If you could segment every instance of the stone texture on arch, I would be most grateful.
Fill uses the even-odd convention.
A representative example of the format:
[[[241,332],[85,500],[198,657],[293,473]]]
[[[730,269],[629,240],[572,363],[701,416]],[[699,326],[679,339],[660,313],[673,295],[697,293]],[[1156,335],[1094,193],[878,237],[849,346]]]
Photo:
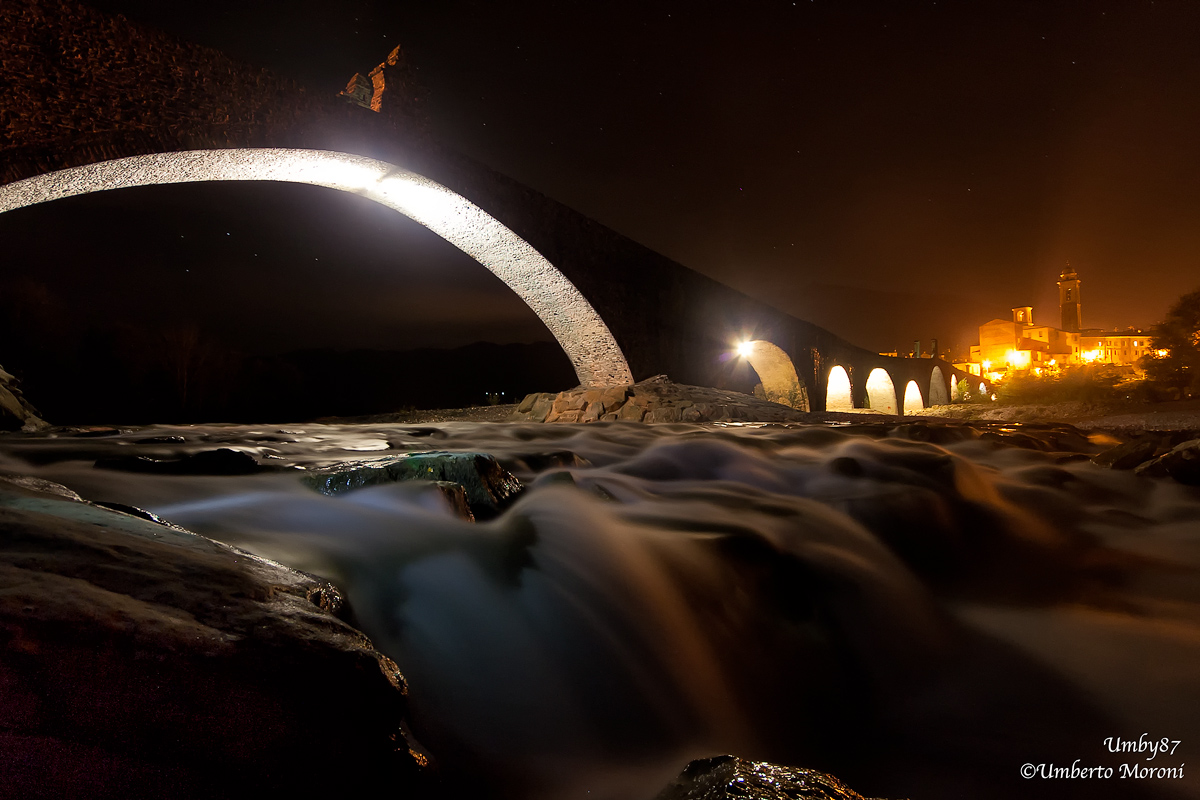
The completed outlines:
[[[582,386],[592,387],[633,384],[630,369],[609,328],[578,289],[542,255],[510,229],[460,195],[420,175],[376,159],[329,151],[286,149],[230,149],[163,153],[118,159],[41,175],[0,187],[0,213],[51,200],[117,188],[204,181],[266,180],[309,184],[355,193],[402,213],[442,237],[489,269],[517,293],[547,326],[571,360]]]
[[[792,360],[784,350],[766,340],[752,340],[739,345],[739,354],[745,358],[760,380],[768,400],[804,411],[809,411],[806,388],[799,378]]]
[[[854,409],[851,381],[845,368],[841,365],[834,365],[829,372],[826,383],[826,411],[850,411]]]
[[[914,380],[910,380],[906,385],[903,398],[903,408],[902,413],[906,415],[923,410],[925,406],[918,383]]]
[[[871,410],[878,413],[893,415],[899,413],[897,407],[897,395],[894,383],[889,373],[884,368],[874,368],[869,375],[866,384],[866,392],[869,399]]]
[[[928,395],[928,405],[933,406],[942,405],[946,405],[950,403],[950,392],[947,379],[939,366],[934,366],[931,371]]]

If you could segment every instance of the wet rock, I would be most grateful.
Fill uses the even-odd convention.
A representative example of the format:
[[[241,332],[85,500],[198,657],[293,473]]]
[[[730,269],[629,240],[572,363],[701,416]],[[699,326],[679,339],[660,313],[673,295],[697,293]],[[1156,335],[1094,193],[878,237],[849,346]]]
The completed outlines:
[[[91,427],[74,429],[72,434],[74,438],[103,438],[120,435],[130,431],[110,426],[93,426]]]
[[[0,793],[11,797],[194,798],[341,793],[349,776],[365,785],[385,785],[400,796],[419,796],[422,771],[403,734],[407,687],[396,666],[361,633],[336,617],[340,594],[330,584],[197,535],[27,487],[10,479],[0,484]]]
[[[31,432],[45,429],[49,427],[48,423],[41,419],[38,412],[25,398],[22,391],[18,386],[19,381],[0,366],[0,431],[21,430]]]
[[[37,493],[55,495],[67,499],[82,502],[82,498],[74,491],[63,485],[47,480],[30,476],[12,475],[0,475],[0,484],[7,484],[11,487],[22,489]]]
[[[135,441],[136,444],[150,445],[159,444],[182,444],[186,441],[183,436],[175,435],[166,435],[164,436],[156,436],[140,438]]]
[[[925,422],[918,422],[910,424],[903,424],[896,427],[889,435],[900,438],[936,444],[950,444],[978,438],[979,432],[966,425],[940,424],[931,425]]]
[[[999,431],[989,430],[980,434],[979,439],[1004,445],[1034,450],[1047,451],[1051,449],[1044,440],[1021,432],[1009,431]]]
[[[655,796],[655,800],[732,800],[736,798],[750,798],[754,800],[869,800],[849,788],[834,776],[813,770],[747,761],[728,755],[692,761],[672,784]]]
[[[1118,470],[1130,470],[1153,457],[1158,449],[1159,443],[1157,437],[1147,437],[1133,440],[1104,451],[1093,457],[1092,462],[1100,466]]]
[[[863,477],[864,471],[861,463],[857,458],[843,456],[832,459],[828,464],[828,468],[835,473],[847,477]]]
[[[471,508],[469,498],[463,485],[449,481],[433,481],[430,491],[436,492],[440,497],[443,503],[448,506],[454,515],[466,521],[475,522],[475,516]]]
[[[174,528],[178,527],[154,513],[138,507],[111,501],[94,501],[92,504],[109,510],[131,515],[154,523],[163,525]]]
[[[526,473],[539,473],[552,468],[566,467],[570,468],[579,467],[588,467],[592,464],[586,459],[572,451],[566,450],[523,454],[515,457],[505,466],[511,470]]]
[[[499,464],[493,456],[481,453],[456,453],[430,451],[349,462],[309,468],[303,482],[324,494],[333,495],[363,487],[396,482],[418,480],[448,482],[461,485],[474,517],[490,518],[509,504],[523,488],[519,480]]]
[[[1136,474],[1152,477],[1169,477],[1184,485],[1200,486],[1200,439],[1195,439],[1178,444],[1163,455],[1140,464],[1134,470]]]
[[[131,472],[174,475],[241,475],[252,474],[266,470],[252,455],[243,451],[225,448],[209,451],[204,451],[178,459],[168,460],[153,459],[143,456],[115,456],[96,459],[95,468]]]

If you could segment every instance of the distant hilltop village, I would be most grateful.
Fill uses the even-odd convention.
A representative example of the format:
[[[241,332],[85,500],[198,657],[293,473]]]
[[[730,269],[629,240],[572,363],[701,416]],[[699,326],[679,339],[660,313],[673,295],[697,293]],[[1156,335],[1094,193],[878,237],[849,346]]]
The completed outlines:
[[[1133,367],[1139,358],[1151,352],[1149,332],[1132,328],[1116,331],[1082,327],[1080,280],[1076,271],[1069,266],[1061,272],[1058,283],[1061,327],[1034,324],[1032,306],[1012,308],[1012,320],[994,319],[979,327],[979,344],[971,348],[970,361],[954,365],[973,374],[998,378],[1009,371],[1031,369],[1039,371],[1044,367],[1090,364],[1106,364]]]

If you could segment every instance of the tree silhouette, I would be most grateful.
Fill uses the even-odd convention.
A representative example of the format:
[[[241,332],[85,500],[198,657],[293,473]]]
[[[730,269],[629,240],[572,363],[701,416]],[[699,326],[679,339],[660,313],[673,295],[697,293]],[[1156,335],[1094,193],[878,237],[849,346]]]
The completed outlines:
[[[1164,319],[1156,328],[1151,344],[1155,352],[1143,358],[1140,365],[1146,372],[1148,379],[1159,386],[1173,390],[1181,397],[1200,394],[1200,288],[1182,296],[1171,308]]]

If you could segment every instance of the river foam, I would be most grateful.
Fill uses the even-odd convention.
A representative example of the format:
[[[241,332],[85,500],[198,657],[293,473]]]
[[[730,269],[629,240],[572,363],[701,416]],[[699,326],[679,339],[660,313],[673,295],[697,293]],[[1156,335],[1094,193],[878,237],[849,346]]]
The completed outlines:
[[[1046,449],[1010,446],[1029,431],[982,438],[969,429],[856,426],[534,425],[448,423],[436,425],[155,427],[103,438],[13,436],[0,440],[4,468],[62,482],[88,499],[137,505],[185,527],[334,580],[346,590],[362,628],[401,666],[411,684],[413,732],[447,771],[486,796],[521,798],[648,798],[689,759],[724,752],[834,772],[864,794],[898,797],[1198,797],[1198,781],[1046,781],[1019,777],[1024,763],[1115,764],[1130,759],[1103,751],[1104,737],[1166,736],[1184,743],[1169,767],[1200,746],[1200,676],[1200,490],[1099,468],[1062,450],[1087,450],[1084,437],[1060,430],[1039,439]],[[375,486],[328,498],[303,486],[294,472],[232,477],[142,476],[91,468],[94,459],[116,453],[166,457],[218,446],[246,449],[264,463],[303,465],[416,449],[488,452],[517,473],[529,488],[499,518],[478,524],[461,520],[439,494],[406,484]],[[180,435],[184,442],[137,442]],[[580,459],[544,456],[565,450]]]

